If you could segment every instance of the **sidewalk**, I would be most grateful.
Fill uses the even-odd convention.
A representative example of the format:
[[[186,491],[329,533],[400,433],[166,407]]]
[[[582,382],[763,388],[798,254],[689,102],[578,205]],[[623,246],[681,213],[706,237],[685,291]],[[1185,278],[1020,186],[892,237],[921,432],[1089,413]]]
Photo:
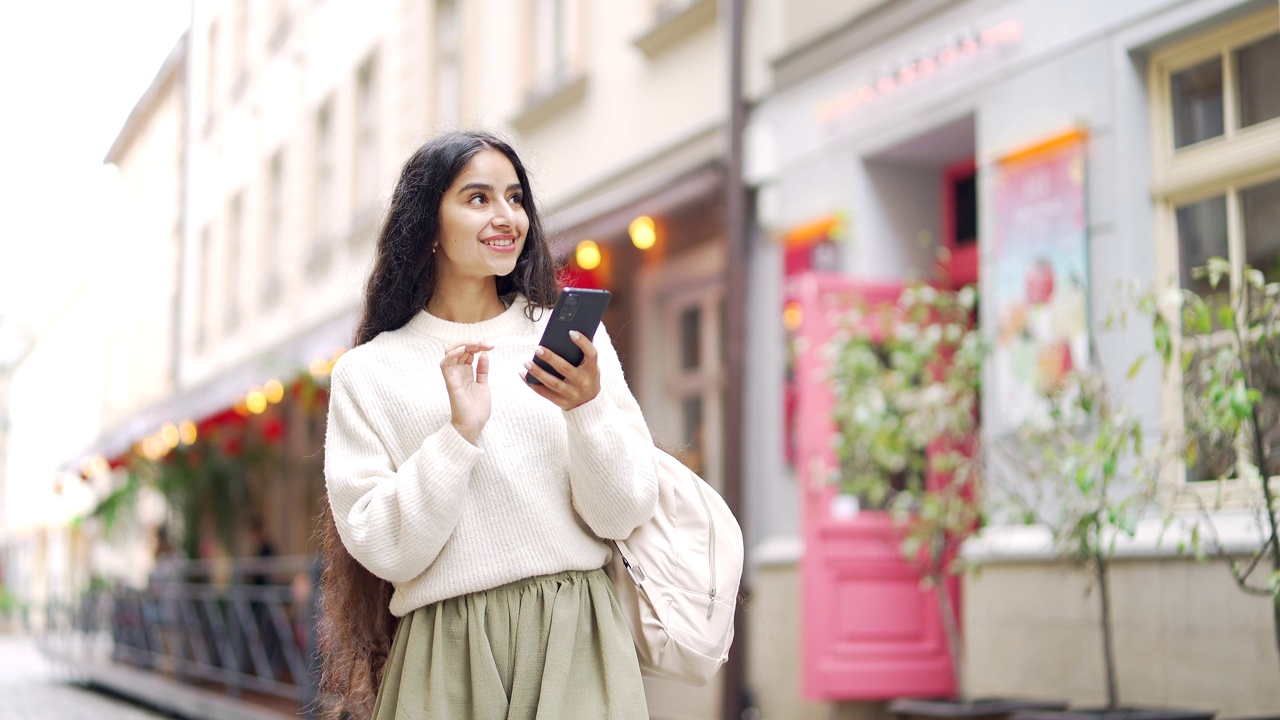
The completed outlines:
[[[68,673],[58,668],[40,653],[29,636],[17,635],[0,635],[0,718],[32,720],[157,720],[165,716],[91,690],[70,681]]]
[[[189,685],[152,673],[111,662],[104,657],[77,657],[72,654],[52,660],[39,650],[33,637],[20,635],[0,635],[0,720],[15,718],[43,720],[150,720],[175,717],[187,720],[297,720],[298,714],[277,711]],[[89,688],[103,689],[147,706],[136,706]]]

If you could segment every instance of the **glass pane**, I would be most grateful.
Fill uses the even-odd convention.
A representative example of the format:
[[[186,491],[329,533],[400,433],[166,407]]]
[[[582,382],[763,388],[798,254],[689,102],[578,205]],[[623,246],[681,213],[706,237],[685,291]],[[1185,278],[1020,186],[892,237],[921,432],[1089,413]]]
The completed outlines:
[[[1222,67],[1220,58],[1214,58],[1173,74],[1171,80],[1171,90],[1175,147],[1179,148],[1213,137],[1221,136],[1224,132]]]
[[[1181,287],[1192,290],[1205,298],[1214,291],[1206,278],[1193,279],[1193,269],[1205,265],[1208,259],[1215,256],[1226,258],[1228,254],[1226,203],[1225,194],[1181,207],[1176,210],[1176,217],[1180,256]],[[1228,289],[1223,279],[1216,290],[1223,293]]]
[[[702,313],[700,307],[695,306],[686,309],[681,313],[680,324],[681,369],[694,369],[700,366],[700,344]]]
[[[703,403],[701,395],[693,395],[684,398],[682,404],[682,444],[685,450],[682,458],[691,469],[700,474],[704,474],[702,445],[703,441]]]
[[[1241,210],[1244,222],[1244,236],[1246,251],[1246,262],[1251,266],[1262,270],[1268,281],[1280,280],[1280,178],[1264,184],[1245,189],[1241,193]]]
[[[1246,127],[1280,116],[1280,33],[1236,50],[1236,64],[1238,71],[1240,126]]]
[[[1237,456],[1236,449],[1236,438],[1211,428],[1203,419],[1209,416],[1207,388],[1216,372],[1219,359],[1213,351],[1196,353],[1190,366],[1183,376],[1184,390],[1183,394],[1184,414],[1187,434],[1194,439],[1195,454],[1193,461],[1186,464],[1186,481],[1193,482],[1229,478],[1234,475]]]

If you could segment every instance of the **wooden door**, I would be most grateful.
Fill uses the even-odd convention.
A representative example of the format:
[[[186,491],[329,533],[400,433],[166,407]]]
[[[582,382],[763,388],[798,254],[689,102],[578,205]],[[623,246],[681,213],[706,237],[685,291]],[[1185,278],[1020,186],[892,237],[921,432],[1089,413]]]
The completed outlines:
[[[803,688],[807,698],[818,700],[881,700],[904,696],[943,697],[955,694],[950,658],[935,593],[921,586],[919,570],[900,555],[898,535],[886,513],[857,509],[855,499],[841,495],[830,479],[837,464],[834,447],[833,405],[824,346],[838,326],[837,314],[859,301],[873,305],[894,303],[903,289],[898,283],[868,284],[835,274],[807,273],[796,277],[788,289],[790,307],[801,314],[795,332],[795,445],[797,474],[803,494],[803,533],[805,549],[801,562]]]

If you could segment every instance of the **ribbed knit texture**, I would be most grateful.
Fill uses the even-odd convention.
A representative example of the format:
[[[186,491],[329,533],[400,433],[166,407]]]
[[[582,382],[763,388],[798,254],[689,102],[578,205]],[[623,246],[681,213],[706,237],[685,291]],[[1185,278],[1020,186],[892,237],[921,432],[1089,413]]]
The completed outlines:
[[[618,358],[603,325],[594,336],[601,370],[601,391],[595,399],[565,412],[523,383],[524,362],[531,359],[551,312],[543,310],[536,323],[527,318],[525,300],[519,296],[502,315],[476,324],[453,323],[420,311],[403,329],[387,332],[344,354],[333,369],[325,453],[325,480],[337,529],[348,551],[371,572],[395,584],[390,610],[397,617],[436,601],[560,571],[600,569],[610,553],[602,538],[621,539],[654,514],[657,496],[653,444],[641,411],[626,383]],[[491,416],[473,446],[452,427],[449,399],[439,365],[448,346],[464,341],[483,341],[495,346],[490,355]]]

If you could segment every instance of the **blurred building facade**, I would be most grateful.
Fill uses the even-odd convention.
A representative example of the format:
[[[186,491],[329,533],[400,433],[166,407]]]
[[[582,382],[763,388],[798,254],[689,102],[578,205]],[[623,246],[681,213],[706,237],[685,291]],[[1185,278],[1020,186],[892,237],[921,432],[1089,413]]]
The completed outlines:
[[[1124,373],[1153,346],[1149,328],[1102,332],[1121,282],[1159,288],[1193,283],[1189,270],[1213,255],[1228,256],[1234,266],[1272,267],[1280,246],[1280,91],[1273,78],[1280,65],[1280,28],[1276,3],[1227,0],[1056,3],[923,1],[839,3],[850,15],[771,54],[773,88],[753,112],[746,143],[748,180],[757,190],[757,221],[770,242],[755,248],[751,316],[780,318],[793,268],[829,270],[873,284],[922,278],[941,283],[979,282],[982,326],[994,341],[1017,322],[1034,284],[1014,243],[1042,231],[1033,223],[1060,223],[1075,240],[1072,252],[1045,258],[1058,272],[1043,331],[1073,327],[1075,362],[1100,365],[1155,431],[1178,432],[1182,415],[1182,387],[1150,368],[1128,383]],[[1222,563],[1198,564],[1181,556],[1153,517],[1121,551],[1112,573],[1120,694],[1125,704],[1217,709],[1226,716],[1274,711],[1280,704],[1269,599],[1241,594]],[[1055,561],[1047,535],[996,526],[968,551],[982,573],[965,579],[962,616],[972,696],[1036,696],[1097,704],[1105,698],[1098,617],[1084,576]],[[795,561],[816,549],[799,545],[794,514],[773,511],[808,495],[786,453],[785,329],[781,321],[757,324],[748,353],[761,360],[749,377],[753,416],[763,425],[746,441],[753,525],[761,539],[755,548],[757,608],[774,634],[790,639],[800,632]],[[983,434],[998,438],[1016,424],[1024,399],[1016,392],[1017,366],[1003,365],[999,341],[983,387]],[[829,622],[824,661],[895,635],[919,640],[919,628],[886,621]],[[1228,546],[1241,553],[1263,541],[1242,502],[1216,512]],[[756,652],[765,641],[753,632],[753,677],[780,677],[797,667],[796,646],[776,642],[777,656]],[[1188,509],[1217,490],[1177,471],[1167,479]],[[821,717],[789,712],[789,688],[758,685],[765,716]],[[786,3],[782,25],[804,26],[820,3]],[[840,558],[822,572],[841,573]],[[1083,213],[1062,212],[1074,202]]]

